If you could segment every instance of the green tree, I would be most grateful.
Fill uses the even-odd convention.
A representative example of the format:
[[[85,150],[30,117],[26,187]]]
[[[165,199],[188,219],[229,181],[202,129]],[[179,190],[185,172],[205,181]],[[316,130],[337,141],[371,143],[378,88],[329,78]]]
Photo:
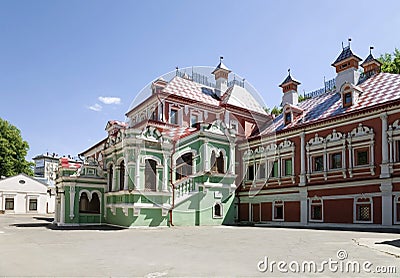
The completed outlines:
[[[382,64],[381,68],[382,72],[392,73],[396,74],[400,74],[400,51],[396,47],[395,50],[392,54],[388,53],[386,53],[382,55],[378,59]]]
[[[280,108],[276,106],[275,105],[271,111],[271,115],[272,114],[276,116],[280,115],[282,113],[283,109],[284,108]]]
[[[22,139],[21,133],[19,129],[11,124],[7,121],[0,118],[0,176],[12,176],[20,173],[24,173],[29,175],[33,175],[32,167],[33,163],[26,161],[25,158],[29,149],[28,143]]]

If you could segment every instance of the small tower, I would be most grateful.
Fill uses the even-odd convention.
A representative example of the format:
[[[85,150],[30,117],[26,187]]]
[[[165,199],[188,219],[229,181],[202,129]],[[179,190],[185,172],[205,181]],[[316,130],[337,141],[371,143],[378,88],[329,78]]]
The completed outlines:
[[[382,63],[373,57],[372,52],[373,46],[371,46],[369,55],[361,65],[363,67],[364,71],[364,75],[368,78],[375,74],[379,73],[381,71],[381,67]]]
[[[349,38],[348,42],[348,46],[344,47],[342,46],[342,51],[336,60],[332,64],[336,69],[337,76],[336,77],[336,88],[340,89],[342,85],[346,82],[356,85],[358,82],[360,75],[358,71],[359,62],[363,60],[352,53],[350,46],[351,39]]]
[[[298,97],[297,86],[301,84],[301,83],[297,81],[292,78],[290,73],[290,69],[288,69],[288,75],[284,81],[278,86],[282,88],[283,93],[282,102],[282,106],[283,106],[287,103],[293,105],[297,105],[298,103]]]
[[[222,63],[223,57],[220,57],[220,62],[217,67],[213,70],[212,74],[214,74],[216,82],[216,88],[215,92],[218,97],[221,97],[223,93],[227,90],[228,86],[227,81],[228,83],[228,76],[231,71]]]

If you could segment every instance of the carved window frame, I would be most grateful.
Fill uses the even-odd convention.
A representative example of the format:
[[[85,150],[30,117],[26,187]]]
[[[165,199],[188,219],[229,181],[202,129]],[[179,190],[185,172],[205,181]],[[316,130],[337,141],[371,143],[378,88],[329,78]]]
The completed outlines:
[[[374,167],[375,162],[374,145],[375,144],[374,137],[374,131],[371,127],[365,126],[360,123],[358,127],[354,128],[351,132],[349,132],[347,137],[348,147],[348,161],[349,165],[348,172],[351,179],[354,175],[353,170],[362,169],[369,169],[370,174],[373,175],[375,174],[375,165]],[[369,157],[368,160],[368,164],[362,165],[356,165],[356,152],[363,149],[367,149]]]

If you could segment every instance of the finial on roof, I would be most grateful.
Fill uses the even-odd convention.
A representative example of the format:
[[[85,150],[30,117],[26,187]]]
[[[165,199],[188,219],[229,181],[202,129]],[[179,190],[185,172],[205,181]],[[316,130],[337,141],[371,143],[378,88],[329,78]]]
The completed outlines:
[[[220,56],[220,62],[222,62],[223,58],[223,56]]]
[[[351,41],[353,39],[349,38],[348,39],[348,47],[350,47]]]
[[[175,69],[176,69],[176,76],[178,73],[179,67],[177,65]]]
[[[290,77],[290,68],[288,68],[288,74]]]
[[[342,40],[342,49],[344,49],[344,45]]]
[[[375,48],[372,46],[370,46],[370,55],[372,55],[372,50]]]

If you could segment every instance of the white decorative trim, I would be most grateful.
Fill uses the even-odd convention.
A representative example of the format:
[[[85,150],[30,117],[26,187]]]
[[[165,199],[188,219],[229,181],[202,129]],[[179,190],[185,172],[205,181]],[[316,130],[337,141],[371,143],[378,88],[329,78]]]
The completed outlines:
[[[285,201],[281,200],[274,200],[272,206],[272,221],[284,221],[285,217],[284,214],[285,208],[284,210],[284,205]],[[280,219],[275,218],[275,207],[277,206],[282,206],[282,218]]]
[[[374,209],[372,196],[369,195],[367,196],[363,194],[362,194],[355,197],[354,196],[353,203],[353,223],[373,223],[373,213]],[[371,209],[370,213],[371,213],[369,221],[365,221],[357,220],[357,205],[363,205],[361,204],[366,204],[370,205],[370,209]],[[367,202],[359,202],[358,199],[369,199],[369,201]]]
[[[70,211],[69,216],[71,220],[74,218],[74,210],[75,194],[75,186],[71,186],[70,189]]]
[[[219,219],[223,218],[224,215],[223,206],[221,202],[217,201],[217,203],[216,201],[212,207],[212,213],[213,217],[211,218],[215,219]],[[220,209],[220,213],[221,215],[219,216],[215,214],[215,206],[218,205],[219,205]]]
[[[309,214],[308,219],[309,217],[309,222],[320,222],[320,223],[324,222],[324,210],[323,199],[320,197],[315,196],[308,199],[309,202],[308,203],[309,206],[308,207]],[[313,205],[312,201],[319,201],[321,206],[321,220],[313,219],[312,218],[312,207],[315,203]]]

